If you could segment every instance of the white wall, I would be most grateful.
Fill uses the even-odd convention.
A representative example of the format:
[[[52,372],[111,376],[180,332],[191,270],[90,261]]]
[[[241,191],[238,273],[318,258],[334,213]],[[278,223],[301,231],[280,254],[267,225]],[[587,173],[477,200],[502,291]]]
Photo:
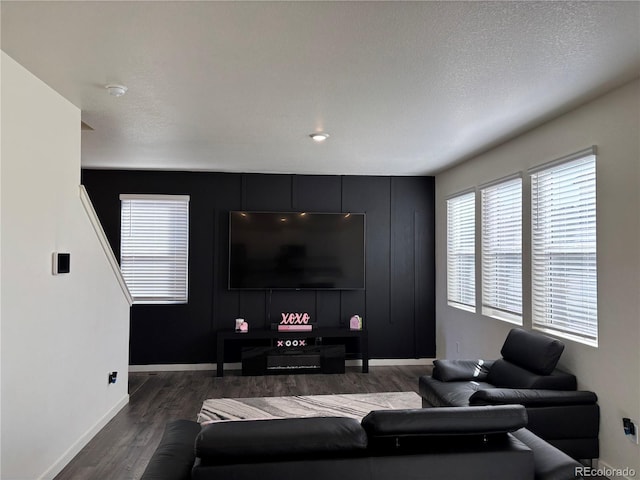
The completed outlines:
[[[2,468],[0,476],[3,480],[52,479],[88,441],[128,401],[127,386],[129,322],[129,307],[79,199],[80,165],[80,111],[2,52],[1,63],[1,122],[2,134],[1,190],[2,246],[1,269],[1,360]],[[53,276],[51,272],[53,251],[71,252],[71,274]],[[108,371],[119,371],[118,383],[108,386]]]
[[[594,390],[598,395],[602,414],[600,440],[602,464],[617,468],[632,467],[640,476],[640,448],[628,440],[623,433],[621,417],[628,416],[640,422],[640,311],[639,307],[640,245],[640,81],[635,81],[523,135],[489,152],[437,175],[436,181],[437,321],[438,358],[496,358],[505,337],[512,325],[501,321],[449,307],[446,301],[446,196],[572,153],[593,145],[597,145],[597,202],[599,347],[595,348],[565,340],[566,347],[560,366],[577,375],[580,389]],[[531,328],[529,268],[525,268],[523,285],[525,301],[524,327]],[[524,229],[526,257],[530,229],[527,225]]]
[[[2,408],[1,381],[2,377],[1,372],[1,355],[2,333],[2,298],[0,293],[0,451],[2,451],[2,414],[1,416]],[[1,243],[2,233],[2,216],[1,189],[2,167],[2,161],[1,148],[0,150],[0,259],[2,255]],[[2,129],[1,114],[0,117],[0,147],[2,144]],[[3,62],[0,59],[0,92],[1,90],[1,76]],[[1,478],[2,466],[2,456],[0,453],[0,478]],[[2,272],[0,267],[0,292],[2,287]],[[0,110],[1,112],[2,100],[0,94]]]

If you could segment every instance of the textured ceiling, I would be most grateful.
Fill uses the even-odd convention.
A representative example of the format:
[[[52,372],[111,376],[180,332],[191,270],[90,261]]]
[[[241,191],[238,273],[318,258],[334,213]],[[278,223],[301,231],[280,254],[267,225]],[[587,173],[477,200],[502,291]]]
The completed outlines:
[[[431,174],[483,151],[640,75],[640,2],[265,2],[64,2],[1,2],[1,48],[82,110],[82,119],[95,130],[82,132],[82,163],[84,167],[332,174],[408,175]],[[119,82],[130,88],[123,98],[109,97],[103,86]],[[324,129],[332,136],[323,144],[314,144],[307,134]]]

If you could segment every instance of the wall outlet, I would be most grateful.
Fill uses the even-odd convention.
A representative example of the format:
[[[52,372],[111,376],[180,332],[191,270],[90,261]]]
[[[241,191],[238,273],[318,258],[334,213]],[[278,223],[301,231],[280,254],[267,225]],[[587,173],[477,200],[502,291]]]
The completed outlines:
[[[639,444],[638,427],[638,423],[629,418],[622,418],[623,423],[623,427],[625,435],[632,443]]]
[[[108,383],[111,384],[115,384],[117,380],[117,376],[118,372],[116,371],[112,372],[110,372],[108,376]]]

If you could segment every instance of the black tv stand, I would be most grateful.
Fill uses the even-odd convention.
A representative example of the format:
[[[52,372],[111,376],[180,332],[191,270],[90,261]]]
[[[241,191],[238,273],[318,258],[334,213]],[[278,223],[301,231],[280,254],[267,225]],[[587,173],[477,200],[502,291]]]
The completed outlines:
[[[345,373],[345,345],[315,345],[298,348],[286,347],[250,347],[242,349],[242,374],[251,376],[262,375],[295,374],[303,373],[307,374],[316,373],[330,374]]]
[[[359,341],[359,354],[362,361],[362,373],[368,373],[369,366],[368,337],[366,330],[352,330],[344,328],[318,328],[311,331],[297,332],[282,332],[275,330],[251,330],[245,333],[241,333],[230,330],[221,330],[217,334],[216,368],[218,377],[223,377],[224,373],[224,357],[225,343],[228,341],[249,341],[263,340],[272,347],[275,347],[274,342],[278,339],[301,339],[314,340],[309,344],[316,344],[318,339],[325,338],[357,338]]]

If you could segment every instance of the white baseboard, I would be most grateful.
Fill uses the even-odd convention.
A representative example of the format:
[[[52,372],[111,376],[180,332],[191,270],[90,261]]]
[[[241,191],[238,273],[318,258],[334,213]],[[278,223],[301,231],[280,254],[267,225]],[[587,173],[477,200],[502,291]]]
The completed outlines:
[[[127,394],[113,407],[104,415],[91,427],[70,447],[65,451],[61,457],[38,478],[38,480],[53,480],[62,470],[89,442],[124,406],[128,404],[129,400],[129,395]]]
[[[129,365],[129,373],[161,372],[180,371],[187,371],[216,370],[216,363],[201,363],[199,364],[162,364],[140,365]],[[240,369],[240,363],[235,364],[225,364],[225,368],[232,370],[235,369]],[[237,365],[237,368],[233,368],[232,365]]]
[[[142,365],[129,365],[129,373],[165,372],[178,371],[201,371],[216,370],[216,363],[202,363],[200,364],[164,364]],[[372,359],[368,362],[370,367],[381,366],[403,366],[424,365],[428,366],[433,364],[433,358],[422,358],[418,359]],[[225,371],[241,370],[241,363],[225,363],[224,366]],[[348,366],[362,366],[362,360],[348,360],[344,363]]]

